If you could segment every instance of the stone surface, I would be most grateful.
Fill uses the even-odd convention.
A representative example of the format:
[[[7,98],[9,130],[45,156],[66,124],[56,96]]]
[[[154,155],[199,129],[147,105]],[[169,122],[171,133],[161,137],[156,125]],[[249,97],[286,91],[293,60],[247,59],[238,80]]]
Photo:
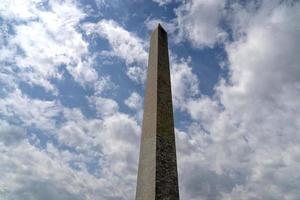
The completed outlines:
[[[136,196],[136,200],[179,200],[178,179],[177,171],[176,152],[174,128],[172,101],[169,63],[167,35],[166,31],[159,25],[153,32],[151,36],[149,57],[147,79],[146,91],[144,103],[144,111],[139,164]]]

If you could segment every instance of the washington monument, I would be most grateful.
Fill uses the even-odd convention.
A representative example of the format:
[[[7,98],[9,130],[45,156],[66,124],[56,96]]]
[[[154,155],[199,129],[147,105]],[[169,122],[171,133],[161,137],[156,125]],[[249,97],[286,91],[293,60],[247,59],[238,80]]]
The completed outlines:
[[[136,196],[136,200],[179,200],[178,177],[177,169],[176,152],[173,115],[169,61],[167,35],[166,31],[159,24],[156,29],[152,32],[151,38],[148,64],[147,81],[144,103],[144,109],[142,131],[140,152]]]

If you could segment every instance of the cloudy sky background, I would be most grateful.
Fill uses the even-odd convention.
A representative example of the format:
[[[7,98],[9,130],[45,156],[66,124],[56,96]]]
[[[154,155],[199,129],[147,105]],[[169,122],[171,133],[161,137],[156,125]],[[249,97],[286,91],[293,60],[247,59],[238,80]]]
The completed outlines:
[[[135,193],[145,78],[147,64],[150,32],[160,21],[169,33],[172,87],[175,116],[180,195],[182,200],[228,200],[232,199],[253,200],[300,200],[300,55],[300,2],[289,0],[197,0],[191,1],[152,0],[1,0],[0,8],[0,198],[6,200],[69,200],[91,200],[95,199],[112,200],[134,200]]]

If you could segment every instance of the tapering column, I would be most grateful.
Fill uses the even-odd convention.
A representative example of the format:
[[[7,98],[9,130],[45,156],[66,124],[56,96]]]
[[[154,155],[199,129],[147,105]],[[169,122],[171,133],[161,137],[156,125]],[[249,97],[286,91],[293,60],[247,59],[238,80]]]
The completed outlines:
[[[178,180],[176,154],[173,114],[171,88],[168,49],[167,34],[160,24],[153,32],[151,36],[147,78],[146,94],[144,100],[144,110],[142,130],[140,153],[138,175],[136,195],[136,200],[179,200]]]

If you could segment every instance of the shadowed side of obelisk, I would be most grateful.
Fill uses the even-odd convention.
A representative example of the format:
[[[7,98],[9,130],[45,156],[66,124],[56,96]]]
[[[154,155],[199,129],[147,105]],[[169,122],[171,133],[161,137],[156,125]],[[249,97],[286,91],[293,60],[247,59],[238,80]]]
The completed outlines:
[[[153,32],[151,37],[148,66],[147,83],[144,104],[144,111],[142,132],[139,165],[137,187],[136,196],[136,200],[179,200],[178,182],[174,128],[171,88],[169,62],[167,36],[167,34],[163,28],[159,25]]]
[[[171,84],[170,77],[169,60],[168,49],[167,34],[163,28],[159,24],[158,29],[158,51],[157,74],[157,110],[156,155],[156,200],[178,200],[179,198],[176,153],[175,136],[174,132],[173,111],[172,103]]]

